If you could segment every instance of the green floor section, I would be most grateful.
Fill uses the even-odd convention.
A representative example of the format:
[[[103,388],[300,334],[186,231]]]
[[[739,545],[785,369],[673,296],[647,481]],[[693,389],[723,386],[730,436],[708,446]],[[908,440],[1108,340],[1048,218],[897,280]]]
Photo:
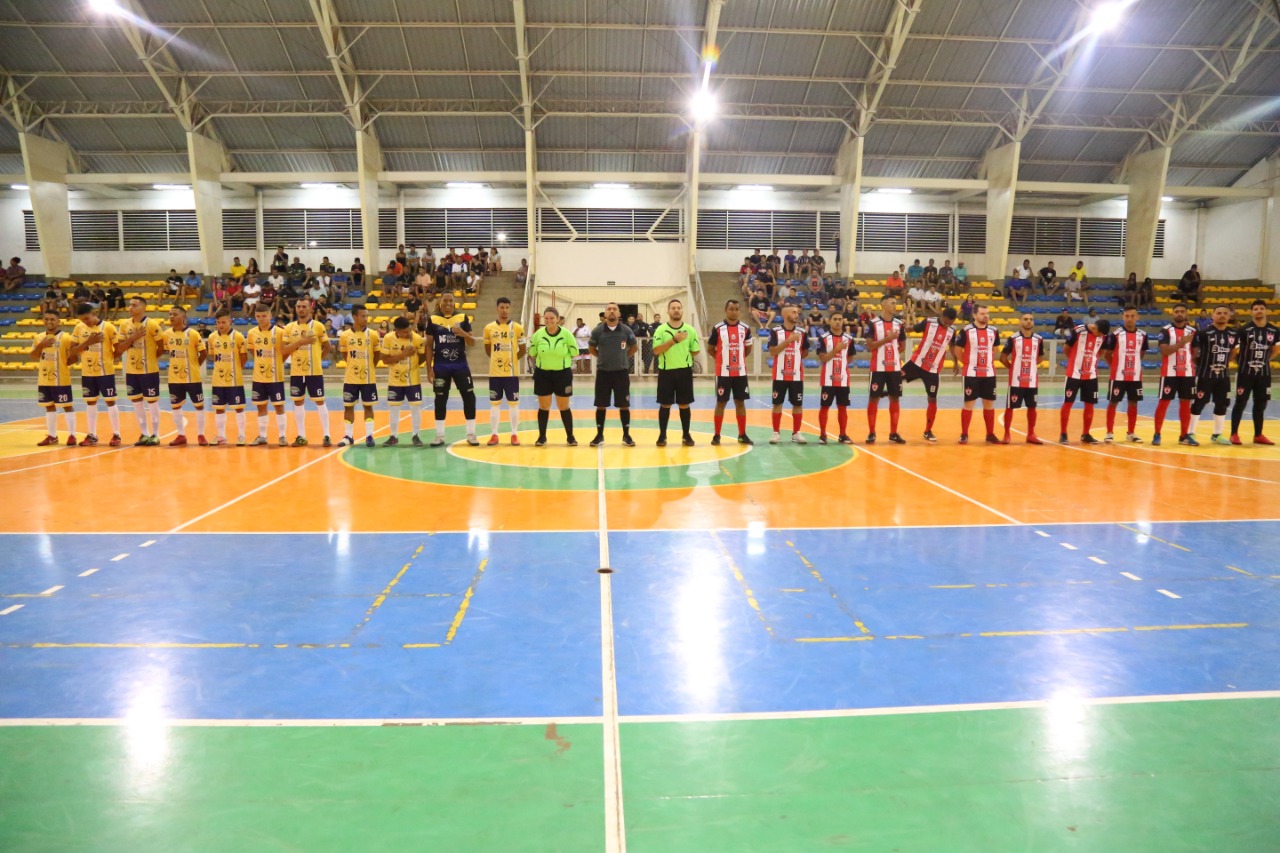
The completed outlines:
[[[242,728],[238,727],[0,727],[0,849],[7,853],[119,851],[123,853],[197,851],[249,853],[253,851],[493,851],[602,850],[604,842],[601,727],[593,725],[528,726]]]
[[[807,851],[833,848],[905,852],[1078,851],[1280,851],[1280,700],[1230,700],[1085,707],[1068,705],[1056,710],[1014,710],[779,721],[624,725],[622,745],[628,848],[631,853],[690,851]]]

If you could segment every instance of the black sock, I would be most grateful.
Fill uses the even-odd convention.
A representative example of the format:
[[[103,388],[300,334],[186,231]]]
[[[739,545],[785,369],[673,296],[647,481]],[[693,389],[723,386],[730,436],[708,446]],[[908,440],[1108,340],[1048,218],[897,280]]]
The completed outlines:
[[[629,434],[630,419],[630,413],[629,409],[621,409],[619,413],[624,436]]]
[[[560,415],[567,437],[574,438],[573,419],[572,410],[564,409],[560,411]]]
[[[596,409],[596,424],[598,433],[602,434],[605,426],[606,418],[606,409]]]
[[[1265,416],[1265,412],[1267,405],[1267,401],[1263,395],[1255,394],[1254,400],[1253,419],[1255,434],[1255,438],[1263,435]]]
[[[538,421],[539,439],[545,439],[549,420],[549,410],[539,409],[538,412]]]
[[[691,415],[691,411],[688,407],[679,409],[679,416],[683,435],[688,436],[690,431]]]
[[[660,407],[658,415],[660,436],[665,437],[670,417],[670,407]]]
[[[1237,397],[1231,411],[1231,435],[1238,435],[1239,428],[1243,415],[1244,410],[1249,398],[1249,394],[1240,394]]]

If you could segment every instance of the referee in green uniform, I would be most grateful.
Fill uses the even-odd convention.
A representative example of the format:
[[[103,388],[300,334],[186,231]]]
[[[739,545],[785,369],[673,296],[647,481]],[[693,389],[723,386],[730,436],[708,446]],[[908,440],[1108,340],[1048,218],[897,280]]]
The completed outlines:
[[[681,301],[673,298],[668,305],[668,321],[658,326],[653,333],[653,351],[658,364],[657,401],[659,405],[659,437],[656,443],[659,447],[666,446],[671,404],[678,404],[682,431],[682,444],[689,447],[695,444],[690,434],[691,413],[689,407],[694,400],[693,383],[693,355],[701,350],[696,328],[682,321],[683,311]]]
[[[528,353],[534,360],[534,392],[538,399],[538,425],[539,435],[535,446],[545,446],[547,442],[546,434],[552,396],[555,396],[569,446],[577,446],[570,407],[573,380],[572,365],[578,354],[578,346],[574,335],[560,324],[560,316],[556,307],[547,307],[543,313],[544,325],[533,333],[528,343]]]

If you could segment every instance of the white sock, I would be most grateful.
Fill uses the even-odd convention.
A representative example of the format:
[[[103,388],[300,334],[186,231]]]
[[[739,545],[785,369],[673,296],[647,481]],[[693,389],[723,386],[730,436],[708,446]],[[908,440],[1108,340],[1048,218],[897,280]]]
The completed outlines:
[[[118,406],[108,406],[107,409],[108,416],[112,429],[113,436],[119,434],[120,430],[120,419]]]
[[[74,408],[63,411],[65,412],[63,413],[68,433],[74,435],[76,431],[76,418]]]
[[[1213,420],[1214,425],[1213,432],[1214,435],[1221,435],[1223,432],[1225,420],[1225,415],[1219,415],[1215,414]]]
[[[1200,419],[1199,415],[1192,414],[1189,419],[1188,432],[1189,435],[1193,435],[1196,431]]]
[[[256,413],[256,419],[257,437],[266,437],[267,421],[267,415],[264,413]]]
[[[240,440],[244,440],[246,436],[246,414],[244,410],[235,411],[235,420],[237,427],[237,435]]]
[[[508,415],[511,432],[514,436],[519,430],[519,415],[518,402],[508,401]]]
[[[185,417],[183,411],[179,409],[172,410],[172,415],[174,419],[176,431],[179,436],[185,436]]]
[[[490,405],[490,414],[489,423],[491,435],[497,435],[500,428],[501,415],[499,402],[492,402]]]
[[[216,430],[216,434],[219,439],[225,438],[226,414],[225,412],[215,412],[214,415]]]
[[[354,431],[354,414],[351,420],[344,420],[344,431],[346,438],[353,439]]]
[[[329,415],[326,403],[323,399],[316,402],[322,427],[322,435],[327,436],[330,434],[330,426]]]
[[[295,404],[294,411],[294,418],[298,436],[305,437],[305,409],[304,404]]]
[[[283,410],[276,410],[274,417],[277,428],[277,433],[279,441],[284,441],[286,436],[287,424],[287,416]]]
[[[161,418],[161,411],[159,401],[157,400],[148,403],[147,405],[151,413],[151,417],[152,427],[150,435],[154,436],[158,436]]]
[[[474,418],[466,420],[466,433],[468,437],[474,437],[476,434],[476,420]]]
[[[56,410],[46,410],[46,421],[47,435],[57,437],[57,415]]]
[[[437,420],[435,424],[435,431],[437,438],[444,438],[445,426],[443,420]]]
[[[133,404],[133,409],[140,431],[141,435],[148,435],[145,403],[138,401]]]
[[[421,424],[422,410],[420,405],[416,404],[411,404],[410,412],[412,429],[415,436],[421,431]]]
[[[401,416],[401,412],[399,406],[390,406],[389,427],[390,437],[398,437],[399,428],[399,424]]]

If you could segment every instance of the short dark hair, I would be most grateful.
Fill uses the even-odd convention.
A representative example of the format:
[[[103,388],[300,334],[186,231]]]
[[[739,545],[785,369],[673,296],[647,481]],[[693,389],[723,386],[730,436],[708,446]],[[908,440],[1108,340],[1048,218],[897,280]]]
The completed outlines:
[[[1188,305],[1184,302],[1179,302],[1172,306],[1175,310],[1179,308],[1186,310],[1188,309]]]
[[[255,309],[255,313],[264,313],[271,314],[271,307],[265,303],[259,302]]]
[[[185,316],[187,312],[186,308],[181,305],[174,305],[170,310],[175,310]]]
[[[942,314],[946,319],[956,320],[958,317],[958,313],[954,307],[948,307],[943,310]]]
[[[1096,321],[1095,326],[1098,334],[1105,335],[1109,333],[1111,326],[1110,321],[1104,318]]]
[[[1251,304],[1250,308],[1259,307],[1267,308],[1267,304],[1265,300],[1259,298],[1254,300]]]
[[[551,313],[558,318],[562,316],[559,311],[555,306],[548,306],[542,310],[541,314]]]
[[[394,319],[393,323],[394,329],[401,330],[408,329],[411,325],[409,319],[402,316]]]
[[[724,306],[727,310],[728,305],[740,305],[739,300],[735,299],[730,299],[726,301]]]
[[[60,319],[60,316],[57,311],[51,310],[47,310],[43,312],[43,316],[47,317],[51,316]]]
[[[368,310],[367,305],[362,303],[356,303],[352,308],[351,313],[353,317],[361,312],[367,312]]]
[[[140,295],[135,295],[131,297],[130,301],[136,301],[141,303],[144,307],[148,304],[146,298]]]
[[[232,316],[230,311],[224,308],[215,313],[215,319],[220,319],[224,317],[229,318]]]
[[[673,304],[680,304],[682,307],[682,301],[677,298],[671,298],[668,303],[668,308]]]
[[[505,304],[510,305],[511,301],[508,297],[502,296],[497,299],[495,304],[500,305]]]
[[[94,312],[94,307],[89,304],[85,303],[77,306],[77,316],[85,316]]]

